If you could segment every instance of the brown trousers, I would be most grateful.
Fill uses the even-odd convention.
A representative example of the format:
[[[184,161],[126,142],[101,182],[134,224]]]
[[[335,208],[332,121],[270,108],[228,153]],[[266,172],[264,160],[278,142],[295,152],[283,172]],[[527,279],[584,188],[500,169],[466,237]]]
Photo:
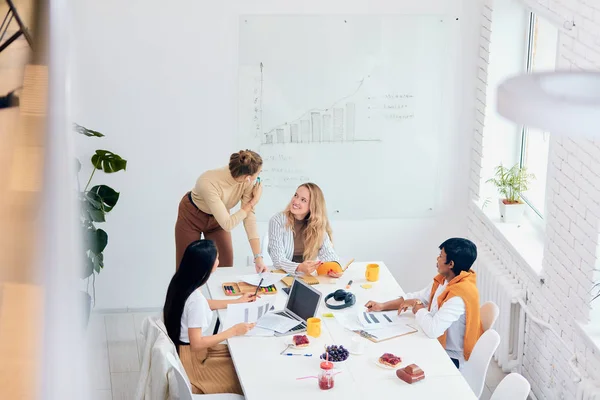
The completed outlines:
[[[226,231],[221,227],[213,216],[205,213],[198,209],[196,205],[192,203],[188,192],[182,199],[179,205],[178,216],[175,227],[176,255],[176,270],[178,269],[186,249],[188,245],[197,240],[201,239],[203,234],[205,239],[214,240],[219,253],[220,267],[229,267],[233,266],[233,251],[231,233]]]
[[[201,352],[191,352],[190,345],[179,345],[180,358],[191,384],[193,394],[200,394],[233,393],[244,395],[230,354],[227,345],[223,344],[219,344]]]

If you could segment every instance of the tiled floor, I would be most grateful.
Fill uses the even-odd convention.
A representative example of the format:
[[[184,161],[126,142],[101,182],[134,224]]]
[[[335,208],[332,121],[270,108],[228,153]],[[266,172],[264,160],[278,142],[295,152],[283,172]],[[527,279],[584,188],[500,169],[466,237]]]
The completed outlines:
[[[88,327],[88,343],[89,359],[88,366],[93,393],[92,400],[127,400],[132,398],[135,392],[139,375],[141,356],[140,348],[141,342],[139,333],[143,319],[151,315],[157,315],[159,311],[105,314],[99,313],[92,313]],[[493,360],[487,373],[486,386],[480,399],[489,400],[493,391],[505,375]]]

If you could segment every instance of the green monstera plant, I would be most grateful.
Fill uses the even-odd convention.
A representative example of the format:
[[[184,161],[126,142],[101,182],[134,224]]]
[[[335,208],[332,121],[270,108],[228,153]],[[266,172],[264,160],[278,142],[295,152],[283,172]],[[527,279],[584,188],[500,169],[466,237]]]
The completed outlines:
[[[80,206],[80,220],[82,232],[82,239],[84,246],[84,252],[82,274],[82,279],[87,279],[88,296],[90,279],[92,280],[93,295],[95,304],[95,277],[104,267],[104,257],[103,253],[108,243],[108,235],[106,231],[96,226],[96,224],[105,222],[107,213],[113,210],[119,199],[120,193],[106,185],[97,185],[90,187],[96,171],[100,170],[106,173],[114,173],[126,169],[127,161],[113,152],[105,150],[96,150],[90,161],[93,169],[84,189],[82,191],[79,182],[79,173],[81,169],[81,163],[77,159],[77,168],[78,198]],[[75,124],[75,132],[90,137],[105,137],[102,133],[88,129],[80,125]]]

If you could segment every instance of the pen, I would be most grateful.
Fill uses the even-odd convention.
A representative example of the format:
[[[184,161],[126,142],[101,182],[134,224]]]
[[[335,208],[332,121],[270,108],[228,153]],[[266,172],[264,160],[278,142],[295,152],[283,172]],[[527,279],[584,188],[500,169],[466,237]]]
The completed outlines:
[[[310,357],[313,355],[311,354],[298,354],[290,353],[286,353],[282,355],[291,356],[305,356]]]
[[[343,269],[342,272],[346,272],[345,271],[350,265],[351,264],[353,263],[355,259],[354,258],[350,260]]]
[[[264,279],[262,277],[257,287],[255,292],[254,297],[256,297],[262,283]]]
[[[346,286],[346,289],[350,289],[350,287],[353,282],[353,280],[350,280]]]

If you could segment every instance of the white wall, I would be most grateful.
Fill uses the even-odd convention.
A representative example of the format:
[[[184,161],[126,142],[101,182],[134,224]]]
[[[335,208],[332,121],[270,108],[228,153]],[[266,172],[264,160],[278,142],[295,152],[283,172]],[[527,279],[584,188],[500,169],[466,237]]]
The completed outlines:
[[[237,18],[239,14],[320,14],[450,13],[458,19],[461,27],[459,51],[454,60],[456,89],[454,94],[455,120],[450,128],[452,134],[444,139],[441,159],[431,161],[440,164],[441,178],[439,216],[430,219],[378,220],[352,222],[336,221],[333,225],[337,248],[340,255],[363,260],[384,260],[406,289],[412,290],[427,284],[435,273],[434,264],[438,246],[446,237],[465,235],[469,173],[468,160],[472,135],[473,94],[474,90],[473,74],[477,56],[478,0],[437,0],[421,4],[406,0],[392,2],[351,0],[287,2],[271,0],[251,1],[150,1],[80,0],[73,3],[73,115],[76,122],[106,133],[103,139],[78,138],[79,153],[86,159],[96,147],[113,150],[129,160],[128,170],[111,176],[96,175],[95,181],[109,184],[122,193],[120,202],[108,217],[109,244],[105,253],[105,268],[97,279],[97,308],[153,307],[162,305],[164,293],[174,269],[174,227],[179,199],[193,186],[198,175],[208,169],[225,165],[235,148],[237,56]],[[245,266],[249,248],[241,227],[234,231],[235,263]],[[382,176],[382,184],[394,184],[394,176]],[[389,208],[396,206],[393,198],[389,200]]]
[[[595,345],[579,328],[579,324],[587,324],[591,317],[596,325],[600,320],[590,310],[591,289],[594,281],[599,281],[593,270],[598,263],[598,239],[600,214],[600,143],[582,139],[573,139],[551,136],[547,188],[546,228],[544,238],[543,282],[534,274],[515,250],[503,239],[494,226],[474,204],[469,211],[469,236],[481,246],[491,249],[521,282],[530,309],[559,333],[565,346],[550,333],[528,319],[526,323],[526,333],[522,374],[531,382],[533,393],[540,399],[575,399],[577,387],[573,380],[575,375],[568,362],[574,353],[577,358],[577,366],[585,378],[596,382],[600,379],[600,356]],[[594,0],[560,0],[533,2],[539,12],[554,15],[558,18],[574,18],[576,29],[559,33],[558,68],[577,70],[583,69],[600,70],[600,3]],[[502,8],[507,0],[486,0],[482,20],[480,43],[484,51],[479,61],[479,68],[486,72],[490,59],[489,32],[495,30],[496,15],[495,6]],[[482,126],[478,120],[473,141],[472,172],[475,176],[470,187],[472,198],[477,199],[479,192],[478,179],[481,173],[482,137]],[[477,115],[491,115],[494,109],[479,102]],[[488,82],[483,82],[483,91]],[[600,308],[596,301],[595,308]]]

